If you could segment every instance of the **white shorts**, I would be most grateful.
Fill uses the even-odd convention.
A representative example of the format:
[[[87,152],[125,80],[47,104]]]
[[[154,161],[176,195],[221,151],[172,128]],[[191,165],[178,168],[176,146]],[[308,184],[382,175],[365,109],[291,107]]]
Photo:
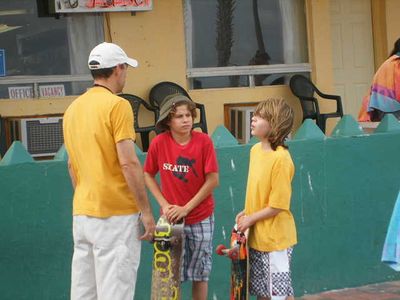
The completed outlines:
[[[250,270],[250,278],[249,291],[251,295],[255,295],[261,297],[267,297],[273,300],[283,300],[287,298],[287,296],[293,296],[293,290],[291,278],[290,264],[293,248],[289,248],[281,251],[265,252],[258,251],[250,248],[249,254]]]
[[[140,259],[141,243],[138,239],[139,221],[139,214],[134,215],[114,216],[107,218],[98,218],[86,216],[73,216],[73,225],[74,252],[72,261],[71,284],[71,300],[81,300],[90,299],[107,300],[112,299],[125,300],[132,300],[134,296],[135,286]]]

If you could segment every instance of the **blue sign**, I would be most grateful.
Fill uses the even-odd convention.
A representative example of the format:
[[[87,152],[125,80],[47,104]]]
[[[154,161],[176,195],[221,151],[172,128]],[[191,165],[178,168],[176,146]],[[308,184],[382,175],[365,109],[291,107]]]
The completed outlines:
[[[6,70],[5,61],[5,51],[4,49],[0,49],[0,76],[4,76],[6,75],[5,68]]]

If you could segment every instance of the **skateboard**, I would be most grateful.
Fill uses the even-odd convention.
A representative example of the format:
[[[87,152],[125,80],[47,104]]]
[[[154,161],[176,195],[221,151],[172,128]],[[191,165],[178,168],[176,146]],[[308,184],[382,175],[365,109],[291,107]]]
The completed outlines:
[[[242,232],[237,229],[237,225],[236,223],[231,233],[230,247],[228,248],[224,245],[217,245],[216,252],[218,255],[225,256],[231,259],[231,277],[230,300],[247,300],[248,298],[249,265],[248,260],[248,246],[247,242],[248,236],[248,230]]]
[[[184,222],[176,224],[170,224],[164,216],[161,216],[156,225],[153,242],[154,249],[153,260],[152,285],[151,300],[165,300],[180,299],[181,295],[181,291],[180,287],[181,283],[181,265],[184,243]]]

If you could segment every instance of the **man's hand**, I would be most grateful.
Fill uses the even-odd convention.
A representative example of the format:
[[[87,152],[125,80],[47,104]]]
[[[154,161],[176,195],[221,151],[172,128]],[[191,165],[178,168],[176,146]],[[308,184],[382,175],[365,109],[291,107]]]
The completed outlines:
[[[144,226],[145,230],[144,234],[140,237],[138,238],[141,240],[145,240],[150,241],[153,239],[155,228],[155,221],[151,212],[149,213],[142,213],[141,218],[141,220]]]
[[[175,205],[171,205],[166,213],[166,216],[168,220],[171,224],[175,224],[188,215],[188,212],[186,208],[184,207],[179,206]]]

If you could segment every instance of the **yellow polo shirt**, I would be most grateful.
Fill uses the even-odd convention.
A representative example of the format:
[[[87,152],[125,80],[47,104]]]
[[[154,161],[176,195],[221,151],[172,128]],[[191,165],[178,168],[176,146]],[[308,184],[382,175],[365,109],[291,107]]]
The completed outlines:
[[[129,189],[119,164],[116,147],[117,142],[127,139],[135,139],[132,108],[128,101],[115,95],[104,87],[93,87],[75,100],[68,108],[64,115],[63,128],[65,145],[76,179],[76,187],[73,202],[73,215],[84,215],[102,218],[118,215],[125,215],[139,212],[133,195]]]
[[[277,208],[284,210],[273,217],[259,221],[251,227],[249,238],[249,246],[259,251],[264,251],[268,252],[282,250],[294,245],[297,243],[296,229],[294,219],[290,211],[291,189],[291,183],[294,173],[294,166],[289,151],[280,146],[275,151],[265,152],[261,147],[261,142],[252,147],[250,154],[250,159],[245,208],[245,214],[249,215],[267,207]]]

